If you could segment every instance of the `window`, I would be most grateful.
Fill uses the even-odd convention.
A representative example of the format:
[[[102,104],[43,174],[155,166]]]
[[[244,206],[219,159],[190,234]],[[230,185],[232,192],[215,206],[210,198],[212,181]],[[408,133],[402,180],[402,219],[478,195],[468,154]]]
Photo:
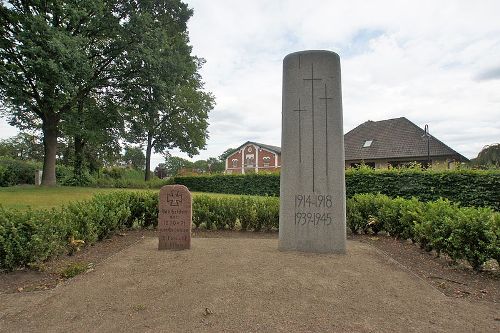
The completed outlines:
[[[233,168],[234,168],[238,167],[238,159],[232,159],[232,164]]]
[[[265,167],[269,167],[270,165],[270,159],[272,159],[268,156],[267,156],[263,157],[264,168]]]
[[[373,142],[373,140],[366,140],[363,145],[363,148],[366,148],[371,146]]]
[[[252,154],[250,155],[246,155],[245,158],[245,166],[248,167],[254,167],[254,155]]]

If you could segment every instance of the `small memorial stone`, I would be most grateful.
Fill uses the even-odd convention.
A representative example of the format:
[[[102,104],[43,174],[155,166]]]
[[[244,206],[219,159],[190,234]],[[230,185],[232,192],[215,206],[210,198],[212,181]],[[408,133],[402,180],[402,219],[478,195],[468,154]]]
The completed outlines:
[[[166,185],[161,188],[159,198],[159,207],[158,226],[159,242],[158,249],[161,250],[167,249],[176,250],[189,249],[191,241],[192,207],[192,199],[191,194],[185,185]]]
[[[282,164],[280,189],[279,249],[326,253],[344,253],[346,246],[346,222],[343,127],[341,91],[340,60],[336,53],[328,51],[304,51],[290,54],[285,57],[283,63],[282,150]]]

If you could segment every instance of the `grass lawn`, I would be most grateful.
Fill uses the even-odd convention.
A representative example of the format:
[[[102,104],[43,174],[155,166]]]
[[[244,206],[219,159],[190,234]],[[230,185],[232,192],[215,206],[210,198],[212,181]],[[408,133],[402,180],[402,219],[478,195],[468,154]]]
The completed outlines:
[[[34,209],[43,209],[56,207],[69,202],[73,201],[89,199],[98,193],[107,193],[119,191],[159,191],[159,189],[133,189],[111,188],[66,187],[37,187],[30,185],[21,185],[23,186],[4,187],[0,187],[0,205],[6,208],[27,209],[30,207]],[[235,196],[228,194],[200,193],[194,191],[193,195],[199,195],[201,194],[215,196]]]
[[[0,204],[7,208],[26,209],[30,207],[35,209],[56,207],[72,201],[89,199],[98,193],[107,193],[119,191],[131,191],[127,189],[87,188],[79,187],[38,187],[26,185],[21,186],[17,186],[0,188]]]

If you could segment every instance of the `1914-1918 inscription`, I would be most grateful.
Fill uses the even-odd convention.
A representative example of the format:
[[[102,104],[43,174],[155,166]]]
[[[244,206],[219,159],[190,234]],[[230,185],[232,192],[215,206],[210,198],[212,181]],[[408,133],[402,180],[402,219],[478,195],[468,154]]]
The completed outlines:
[[[295,197],[295,225],[309,225],[316,226],[320,225],[329,226],[332,222],[332,213],[325,211],[326,208],[331,208],[333,204],[331,195],[313,194],[315,195],[307,194],[297,194]]]
[[[168,185],[161,188],[159,202],[158,230],[159,238],[158,250],[169,249],[176,250],[189,249],[191,240],[192,206],[192,199],[189,191],[184,185]]]

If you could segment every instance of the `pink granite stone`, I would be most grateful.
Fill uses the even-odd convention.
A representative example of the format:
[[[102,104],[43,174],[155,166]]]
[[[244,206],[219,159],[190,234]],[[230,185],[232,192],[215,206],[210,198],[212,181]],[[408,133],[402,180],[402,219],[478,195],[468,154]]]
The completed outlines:
[[[190,249],[191,237],[192,211],[192,199],[191,194],[185,185],[166,185],[161,188],[159,198],[159,209],[158,224],[159,244],[158,249],[161,250],[167,249],[174,250]]]

